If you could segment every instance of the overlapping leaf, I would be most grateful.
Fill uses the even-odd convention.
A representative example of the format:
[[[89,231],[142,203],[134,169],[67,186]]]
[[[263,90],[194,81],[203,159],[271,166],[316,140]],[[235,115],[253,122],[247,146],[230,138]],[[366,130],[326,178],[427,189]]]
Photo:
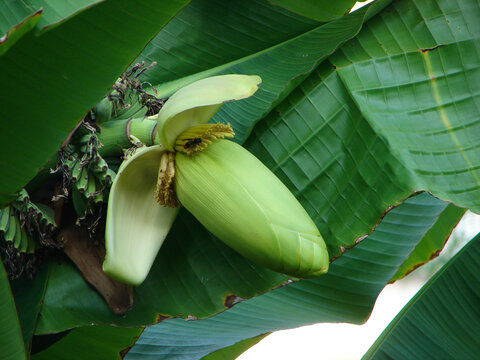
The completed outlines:
[[[40,17],[38,23],[34,24],[36,33],[50,29],[75,13],[81,12],[90,6],[105,0],[78,0],[74,2],[54,0],[53,1],[37,0],[24,0],[20,1],[12,0],[7,0],[0,3],[0,34],[2,35],[12,28],[16,27],[25,19],[39,13]]]
[[[224,310],[237,298],[248,298],[262,293],[278,286],[286,280],[285,276],[265,269],[246,260],[215,239],[185,211],[183,211],[162,248],[151,272],[145,283],[137,289],[134,295],[136,305],[124,319],[115,318],[107,309],[100,297],[86,285],[78,274],[68,266],[62,265],[62,270],[53,271],[49,283],[37,333],[47,333],[92,323],[140,324],[156,323],[158,316],[207,317]],[[266,73],[271,71],[269,59],[276,59],[281,62],[293,49],[300,49],[310,44],[317,54],[317,61],[330,52],[333,43],[331,39],[318,44],[312,40],[320,38],[327,39],[331,34],[333,39],[339,34],[354,36],[357,28],[352,31],[351,24],[347,21],[347,29],[343,29],[344,23],[337,24],[339,29],[333,26],[316,29],[316,36],[308,41],[304,37],[296,38],[288,42],[288,46],[279,53],[267,52],[264,59],[257,67]],[[371,225],[358,232],[358,236],[368,233],[379,219],[387,205],[383,204],[373,212]],[[409,191],[404,191],[399,195],[395,193],[392,201],[409,196]],[[243,118],[245,127],[250,128],[255,117]],[[298,68],[294,68],[296,76],[306,71],[305,63]],[[349,119],[353,116],[353,123],[362,117],[357,111],[354,115],[346,114]],[[353,246],[355,237],[341,243],[348,247]],[[354,25],[359,26],[364,15],[356,15]],[[291,74],[286,78],[277,80],[283,87],[291,78]],[[248,113],[250,106],[245,99],[242,106],[244,113]],[[323,117],[316,117],[319,123],[325,122]],[[316,61],[309,60],[310,68]],[[272,74],[270,79],[274,81],[276,75]],[[82,294],[82,296],[71,296],[74,294]],[[337,102],[335,106],[343,107]]]
[[[230,346],[220,349],[203,357],[202,360],[226,360],[235,359],[241,354],[251,347],[256,344],[269,334],[263,334],[265,335],[260,335],[252,338],[243,340]]]
[[[293,89],[301,78],[311,72],[318,63],[332,53],[338,46],[358,33],[365,19],[379,11],[389,1],[380,1],[357,12],[326,24],[314,23],[310,20],[300,17],[260,0],[250,0],[241,4],[235,1],[217,2],[200,0],[194,1],[169,23],[166,27],[149,45],[137,60],[155,61],[159,62],[155,69],[143,78],[153,84],[162,84],[156,86],[159,96],[165,96],[193,81],[209,76],[220,74],[235,73],[258,75],[262,77],[262,86],[255,96],[241,103],[231,102],[222,107],[212,121],[229,122],[235,127],[237,141],[243,142],[257,121],[270,111],[276,103]]]
[[[38,35],[29,32],[15,42],[0,59],[0,67],[9,71],[2,71],[0,82],[5,85],[0,88],[0,106],[2,110],[2,124],[7,124],[0,133],[0,140],[4,149],[0,154],[0,172],[9,175],[0,177],[0,205],[12,199],[11,195],[24,186],[58,149],[73,127],[101,97],[125,68],[173,15],[185,4],[186,0],[156,2],[154,6],[146,1],[132,3],[124,0],[112,1],[108,0],[91,6]],[[71,13],[63,2],[57,2],[62,4],[54,18]],[[83,5],[90,2],[82,1]]]
[[[49,360],[53,359],[60,360],[82,360],[86,359],[97,360],[106,360],[121,359],[134,343],[143,330],[143,328],[121,328],[105,326],[91,326],[77,329],[72,331],[52,346],[34,355],[31,359],[38,360]]]
[[[321,321],[349,321],[358,323],[364,321],[370,312],[377,295],[416,245],[437,223],[449,209],[447,204],[426,194],[422,194],[411,198],[388,214],[373,234],[332,264],[331,272],[324,277],[289,285],[259,297],[240,303],[228,311],[213,318],[200,321],[168,320],[149,328],[127,355],[126,359],[144,359],[154,357],[199,359],[213,352],[265,332]],[[53,346],[49,353],[61,354],[61,349],[75,339],[77,346],[83,346],[85,340],[76,333],[86,333],[91,330],[78,329],[71,332],[64,341]],[[68,301],[57,299],[69,307]],[[102,340],[102,334],[98,332],[97,337]],[[110,346],[107,340],[105,346]]]
[[[368,318],[378,294],[389,281],[392,276],[408,257],[410,253],[432,227],[447,208],[447,204],[425,193],[410,198],[403,204],[389,212],[373,233],[354,248],[332,263],[328,274],[314,279],[301,281],[280,288],[258,297],[242,302],[231,309],[210,319],[195,321],[186,321],[179,319],[167,320],[146,329],[126,358],[134,360],[146,359],[153,355],[166,359],[172,359],[183,356],[190,359],[199,359],[211,351],[267,332],[319,322],[343,322],[362,323]]]
[[[409,257],[402,265],[397,272],[391,279],[392,282],[401,279],[412,271],[439,255],[445,245],[446,241],[454,228],[465,213],[467,209],[459,208],[451,204],[443,211],[436,223],[423,238],[421,242],[416,247],[412,252]]]
[[[366,96],[363,100],[358,95],[361,91],[351,91],[353,85],[369,87],[360,81],[355,83],[351,78],[356,80],[355,75],[366,82],[371,76],[372,66],[377,66],[382,62],[375,59],[367,61],[361,57],[367,54],[378,54],[382,48],[376,39],[377,34],[389,34],[394,33],[396,38],[400,39],[407,38],[414,28],[414,37],[420,39],[429,36],[428,28],[413,25],[424,22],[417,18],[417,22],[408,23],[409,27],[398,28],[396,32],[388,32],[383,27],[384,21],[373,21],[370,30],[361,33],[356,41],[346,44],[341,51],[350,55],[349,62],[345,65],[339,64],[340,59],[345,61],[344,54],[335,55],[331,60],[339,70],[328,70],[328,64],[322,65],[316,74],[320,79],[315,80],[313,75],[308,79],[279,106],[278,113],[272,114],[255,128],[254,136],[248,140],[247,146],[257,154],[268,166],[277,171],[277,173],[303,201],[306,208],[312,213],[314,207],[310,204],[332,199],[338,198],[337,203],[350,211],[349,216],[341,216],[346,210],[338,211],[335,217],[324,222],[325,226],[320,225],[322,232],[327,233],[328,243],[333,245],[333,251],[340,249],[341,240],[336,243],[331,241],[329,235],[337,233],[342,226],[348,230],[355,224],[354,231],[362,226],[368,227],[368,222],[361,224],[364,216],[369,214],[361,206],[362,202],[372,205],[376,196],[387,203],[379,205],[377,210],[384,206],[405,191],[423,188],[436,191],[439,181],[451,182],[451,186],[459,186],[455,181],[462,177],[448,178],[449,174],[446,170],[443,179],[436,182],[425,176],[419,181],[422,174],[411,161],[406,161],[402,151],[408,153],[409,147],[395,147],[394,141],[390,141],[398,132],[378,132],[378,125],[371,119],[381,120],[383,116],[389,115],[391,120],[386,124],[393,124],[395,119],[399,124],[402,118],[406,126],[399,129],[406,131],[411,124],[406,114],[408,111],[407,102],[412,103],[411,99],[404,103],[405,107],[399,105],[394,115],[384,109],[385,103],[383,97]],[[466,24],[463,28],[471,29],[465,36],[473,37],[473,49],[477,47],[475,18],[471,15],[476,13],[478,6],[473,2],[465,3],[461,10],[461,18],[457,9],[447,9],[448,1],[439,1],[440,6],[431,7],[422,2],[414,3],[405,2],[397,3],[383,13],[383,16],[397,16],[400,22],[411,20],[411,16],[419,13],[425,16],[425,22],[430,23],[435,21],[440,26],[448,25],[449,15],[457,20],[466,19]],[[334,312],[336,306],[341,303],[338,297],[329,302],[321,299],[327,309],[323,317],[313,320],[312,314],[318,311],[318,307],[310,308],[299,299],[309,299],[303,292],[293,303],[291,312],[285,311],[277,313],[274,321],[276,325],[269,328],[261,327],[256,334],[281,328],[301,325],[314,321],[328,321],[328,317],[341,321],[343,316],[357,317],[357,322],[362,318],[360,314],[369,313],[371,305],[357,312],[348,313],[344,311]],[[222,317],[232,316],[244,306],[249,306],[248,310],[228,322],[229,328],[233,327],[248,317],[248,328],[252,327],[253,317],[262,319],[262,315],[273,306],[288,298],[287,294],[281,299],[269,297],[285,289],[305,286],[307,291],[307,282],[303,281],[297,284],[277,290],[239,305],[235,308],[208,321],[219,321]],[[432,113],[428,119],[434,122],[418,121],[414,124],[423,126],[427,129],[426,133],[432,138],[427,141],[416,141],[417,148],[423,146],[433,154],[447,154],[443,141],[446,131],[440,127],[438,132],[428,133],[429,126],[435,128],[437,119],[443,121],[442,106],[437,103],[430,109]],[[466,93],[459,91],[463,98],[458,96],[458,92],[452,91],[452,106],[460,112],[464,103],[468,104],[463,114],[463,123],[466,128],[475,128],[478,123],[478,111],[475,107],[478,95],[473,87],[467,87]],[[335,97],[340,98],[336,101],[341,104],[347,103],[348,116],[356,120],[344,127],[339,126],[340,120],[335,123],[332,116],[325,116],[326,120],[315,122],[316,118],[321,111],[327,111],[332,100],[324,96],[325,90],[321,96],[315,97],[315,91],[322,91],[321,80]],[[463,74],[467,73],[475,78],[478,62],[476,53],[469,56],[469,52],[464,53],[461,40],[454,53],[457,58],[467,56],[469,60],[462,61],[468,66],[463,68],[459,63],[444,62],[445,73],[451,73],[457,70]],[[382,81],[391,83],[376,84],[378,88],[377,92],[382,95],[388,92],[392,88],[399,87],[403,84],[414,83],[415,78],[409,77],[401,78],[407,73],[395,71],[395,67],[388,67],[392,70],[389,76],[381,77]],[[413,88],[417,91],[415,96],[435,97],[435,88],[431,84],[431,79],[427,68],[423,66],[423,74],[420,70],[416,75],[427,79],[428,87],[419,88],[415,85],[405,86],[404,93]],[[479,155],[475,140],[471,141],[464,132],[460,148],[449,146],[450,154],[463,156],[463,149],[468,147],[473,155],[467,159],[473,159]],[[438,162],[454,168],[458,165],[458,172],[474,178],[478,165],[461,170],[465,162],[446,161],[439,158]],[[328,279],[334,273],[334,269],[351,255],[363,248],[363,242],[332,264],[332,273],[318,280]],[[357,41],[364,47],[365,53],[353,59],[349,47],[354,47]],[[370,274],[371,269],[368,264],[352,266],[356,274],[361,273]],[[163,334],[169,331],[165,328],[174,322],[168,321],[150,329],[160,332],[155,335]],[[336,291],[353,288],[337,282],[344,277],[343,271],[334,283],[332,280],[332,287],[337,286]],[[377,261],[383,260],[379,255],[381,246],[375,245],[370,260]],[[302,197],[312,182],[324,180],[323,186],[319,185],[306,196]],[[254,311],[252,304],[263,299],[268,299],[258,312]],[[318,160],[324,153],[328,159],[334,159],[333,163],[337,168],[328,168],[329,162]],[[366,113],[367,122],[362,116],[350,115],[367,109],[365,103],[371,107]],[[291,315],[295,318],[288,326],[283,321],[284,314]],[[409,52],[400,48],[398,58],[409,58]],[[390,97],[391,101],[401,101],[402,92]],[[469,206],[474,206],[478,198],[475,194],[470,198]],[[340,118],[346,111],[339,110],[337,104],[337,111],[330,111]],[[325,208],[323,216],[328,219],[328,212],[332,206],[330,202]],[[352,181],[345,180],[345,188],[334,189],[345,178]],[[374,146],[361,146],[363,141],[372,140]],[[356,190],[356,196],[345,195],[345,189],[352,191]],[[377,180],[379,185],[374,186],[376,177],[379,173],[386,179]],[[355,217],[353,214],[363,214],[360,220],[348,222]],[[339,143],[338,147],[345,152],[333,151],[335,142]],[[357,295],[352,298],[359,302],[366,298]],[[351,161],[335,161],[335,157],[331,155],[342,154],[337,158]],[[368,194],[368,188],[380,189],[372,194]],[[356,197],[365,198],[357,204],[354,201]],[[312,292],[315,296],[322,297],[318,290]],[[377,269],[378,273],[386,274],[385,269]],[[324,195],[329,189],[332,195],[328,197]],[[472,72],[468,67],[471,61],[474,71]],[[414,130],[409,135],[416,139]],[[421,113],[426,111],[421,108],[416,111]],[[367,136],[359,131],[369,131]],[[375,105],[381,110],[376,114]],[[438,32],[444,33],[445,29],[440,28]],[[421,54],[420,47],[414,52]],[[356,156],[365,161],[360,163]],[[380,161],[374,165],[372,165],[378,158]],[[418,105],[421,100],[412,102]],[[342,98],[337,94],[346,94]],[[239,331],[245,331],[246,325]],[[392,277],[395,272],[388,272]],[[355,167],[359,162],[362,166]],[[175,321],[181,324],[181,319]],[[130,356],[134,355],[133,349]],[[392,57],[386,57],[387,61]],[[385,279],[386,283],[391,279]],[[254,335],[250,333],[246,337]],[[364,184],[359,187],[363,180]],[[407,112],[402,113],[405,108]],[[470,123],[472,116],[474,120]],[[316,220],[322,217],[317,216]],[[325,163],[324,167],[320,166]]]
[[[480,236],[478,236],[464,247],[460,252],[438,271],[436,275],[431,279],[403,309],[385,330],[363,358],[366,359],[432,358],[474,359],[478,356],[480,349],[480,343],[477,336],[480,331],[480,315],[478,305],[480,301]]]
[[[182,211],[176,221],[145,282],[139,287],[134,289],[134,308],[128,312],[124,318],[117,317],[110,311],[102,298],[83,279],[74,267],[68,263],[60,264],[51,264],[52,269],[36,334],[42,334],[61,331],[73,327],[91,324],[116,324],[129,326],[151,324],[164,318],[177,316],[198,318],[210,316],[226,309],[236,297],[249,298],[272,288],[286,280],[286,276],[266,269],[250,262],[213,237],[186,211]]]
[[[263,23],[271,25],[280,12],[284,19],[277,28],[293,27],[278,36],[262,41],[269,33],[246,42],[231,37],[229,46],[219,46],[216,51],[206,35],[217,40],[221,37],[203,30],[215,25],[208,2],[195,2],[158,36],[162,40],[147,49],[143,58],[160,62],[158,69],[168,75],[147,79],[156,84],[168,80],[182,79],[158,88],[164,94],[198,77],[227,72],[259,74],[264,78],[264,87],[258,97],[241,104],[228,104],[216,120],[234,122],[241,142],[255,123],[287,95],[286,100],[257,127],[247,145],[290,187],[316,221],[327,241],[332,256],[338,256],[373,229],[386,209],[407,197],[412,190],[427,189],[442,197],[470,206],[478,205],[478,139],[472,137],[478,126],[478,36],[476,2],[466,0],[459,9],[446,9],[447,1],[438,1],[439,6],[406,1],[396,3],[372,21],[368,28],[297,87],[301,79],[342,42],[355,34],[361,26],[365,13],[361,12],[328,25],[319,26],[281,11]],[[56,265],[49,283],[38,333],[44,333],[92,323],[143,324],[155,322],[165,316],[211,316],[245,297],[254,296],[285,281],[284,277],[251,264],[211,237],[185,212],[180,218],[145,285],[135,292],[135,309],[122,320],[111,315],[102,300],[68,264]],[[373,235],[333,263],[331,273],[325,277],[288,286],[241,304],[216,318],[200,322],[166,321],[152,328],[152,336],[160,336],[167,346],[188,332],[197,336],[194,346],[209,345],[208,352],[264,332],[319,321],[363,321],[370,311],[377,294],[393,275],[422,235],[407,237],[408,246],[402,247],[393,233],[400,230],[386,220],[397,213],[390,212],[383,223],[391,227],[388,245],[376,237],[383,229],[381,224]],[[129,356],[142,356],[160,348],[142,340]],[[240,24],[245,12],[235,12],[239,19],[228,18],[228,12],[218,4],[225,27]],[[28,33],[8,51],[18,55],[17,46],[34,42]],[[60,127],[52,152],[69,130],[68,126]],[[205,336],[205,325],[210,329],[213,321],[218,325],[218,335]],[[78,115],[87,110],[89,101],[82,99],[82,106],[73,103]],[[204,14],[205,24],[199,27],[194,24],[198,13]],[[58,27],[41,36],[50,36],[63,27]],[[36,164],[28,163],[30,170],[40,165],[38,156]],[[471,190],[469,198],[460,191],[464,188]],[[186,24],[192,25],[190,30],[179,34]],[[52,85],[64,81],[53,76]],[[34,97],[33,108],[42,106]],[[251,11],[258,3],[248,2]],[[192,348],[179,344],[180,351]],[[409,91],[415,93],[415,99],[408,98]],[[237,331],[226,335],[225,328]],[[40,118],[42,125],[52,120]],[[380,258],[383,249],[389,255]],[[462,88],[454,82],[469,85]],[[25,141],[34,141],[29,134]],[[47,105],[44,109],[55,114]],[[225,3],[234,9],[234,3]]]
[[[0,35],[4,30],[4,35],[0,39],[0,56],[4,54],[14,43],[24,35],[33,29],[43,14],[39,11],[25,17],[11,27],[8,20],[15,19],[17,16],[14,15],[10,17],[0,20]],[[21,4],[16,2],[15,4]],[[0,14],[2,14],[0,9]]]
[[[444,0],[428,2],[421,1],[399,1],[370,22],[358,37],[348,43],[330,59],[337,68],[337,72],[362,113],[372,126],[376,133],[385,139],[389,148],[412,173],[415,189],[428,189],[433,195],[480,213],[480,139],[477,135],[480,130],[480,5],[474,0],[455,2]]]
[[[24,341],[28,353],[31,348],[31,340],[34,333],[42,303],[46,286],[46,281],[49,274],[48,269],[44,269],[36,275],[35,280],[26,278],[24,277],[11,283],[13,293],[16,306],[18,310],[18,316],[20,323]]]
[[[351,0],[344,0],[332,2],[327,0],[273,0],[272,2],[277,5],[284,7],[292,12],[297,13],[309,18],[315,19],[319,21],[327,21],[342,16],[350,11],[350,10],[356,2]]]
[[[9,283],[8,278],[2,263],[0,261],[0,329],[2,329],[2,333],[0,337],[0,353],[5,360],[16,360],[27,359],[21,328]]]
[[[337,257],[372,230],[387,208],[400,202],[418,187],[417,175],[391,145],[363,115],[356,101],[356,94],[352,97],[342,72],[328,62],[323,64],[288,96],[286,100],[257,127],[246,145],[289,186],[315,220],[327,242],[332,256]],[[163,248],[150,278],[136,293],[136,308],[124,319],[112,319],[101,299],[86,286],[74,271],[67,267],[63,272],[57,271],[47,295],[38,333],[57,331],[91,322],[129,324],[139,321],[144,324],[153,322],[159,316],[205,317],[227,308],[230,300],[256,295],[283,282],[286,278],[255,266],[240,257],[208,235],[188,214],[184,213]],[[259,54],[270,59],[282,58],[309,44],[307,37],[299,36],[294,39],[273,47],[275,51],[283,49],[280,53],[266,51]],[[234,62],[231,69],[248,64],[261,70],[263,64],[254,55],[242,60]],[[359,35],[363,42],[376,46],[374,28]],[[323,37],[331,31],[332,27],[321,27],[318,33],[311,31],[306,35],[319,34]],[[239,105],[244,114],[256,108],[246,101]],[[238,117],[249,129],[252,120]],[[232,115],[240,115],[231,107],[224,111]],[[82,293],[82,302],[70,295],[74,293]],[[276,100],[264,103],[262,109],[268,109]],[[398,4],[386,10],[387,14],[394,12]],[[61,301],[69,303],[68,307],[60,308]],[[191,232],[181,228],[189,223]],[[428,97],[432,90],[428,88],[424,90]],[[338,62],[342,54],[332,58]],[[276,76],[270,74],[272,82]],[[273,98],[280,96],[278,91]]]

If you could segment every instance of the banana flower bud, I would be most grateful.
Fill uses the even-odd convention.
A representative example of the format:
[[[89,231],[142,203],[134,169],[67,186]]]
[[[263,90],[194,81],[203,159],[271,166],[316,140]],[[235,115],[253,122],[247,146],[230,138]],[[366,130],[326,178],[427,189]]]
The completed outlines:
[[[229,140],[217,140],[196,155],[189,156],[181,152],[176,153],[175,189],[180,203],[186,208],[212,233],[229,246],[251,260],[273,270],[293,276],[303,278],[313,277],[325,273],[329,264],[328,253],[324,242],[315,224],[298,201],[280,180],[262,163],[243,147]]]
[[[170,174],[168,164],[160,160],[167,149],[172,151],[178,135],[193,125],[207,123],[224,102],[249,97],[256,91],[261,80],[258,76],[250,76],[233,74],[208,78],[197,81],[177,91],[163,107],[158,115],[159,123],[163,124],[159,133],[163,147],[158,145],[140,149],[123,162],[112,185],[109,196],[105,239],[106,255],[103,265],[103,271],[113,278],[132,285],[140,285],[148,274],[156,256],[168,233],[178,212],[178,208],[165,207],[158,204],[156,198],[158,177],[164,169],[166,174]],[[173,183],[166,182],[165,189]]]
[[[130,284],[139,285],[145,278],[178,212],[177,199],[210,231],[229,246],[248,258],[271,269],[296,277],[313,277],[326,272],[329,264],[326,246],[316,226],[298,201],[276,176],[257,159],[241,146],[221,138],[233,136],[233,131],[229,125],[207,123],[224,102],[246,98],[254,94],[261,82],[259,76],[233,75],[224,75],[199,80],[177,91],[164,105],[157,116],[158,122],[158,134],[162,145],[140,150],[122,164],[112,187],[109,200],[107,217],[106,244],[107,255],[103,266],[106,273],[119,280]]]

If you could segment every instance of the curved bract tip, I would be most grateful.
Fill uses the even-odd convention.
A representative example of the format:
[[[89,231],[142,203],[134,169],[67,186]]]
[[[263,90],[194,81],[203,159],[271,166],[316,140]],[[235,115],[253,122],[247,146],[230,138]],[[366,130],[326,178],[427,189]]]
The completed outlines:
[[[192,83],[182,88],[172,95],[164,105],[158,114],[158,131],[160,142],[164,145],[167,150],[173,151],[176,138],[184,131],[189,128],[196,125],[207,123],[212,116],[216,113],[223,103],[230,101],[244,99],[250,97],[257,91],[262,80],[259,76],[253,75],[230,74],[210,77]]]

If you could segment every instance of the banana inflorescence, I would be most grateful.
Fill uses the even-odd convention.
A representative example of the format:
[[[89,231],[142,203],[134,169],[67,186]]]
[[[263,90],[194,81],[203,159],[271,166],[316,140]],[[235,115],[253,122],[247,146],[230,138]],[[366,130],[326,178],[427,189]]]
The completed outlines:
[[[56,227],[53,210],[47,206],[39,203],[32,202],[26,190],[22,189],[19,193],[17,199],[12,204],[0,209],[0,248],[2,248],[2,259],[6,267],[7,272],[11,278],[18,278],[28,268],[32,256],[39,245],[51,245],[53,242],[51,235]]]
[[[325,243],[314,222],[291,192],[271,171],[249,152],[238,144],[223,138],[235,136],[230,124],[206,124],[224,102],[250,97],[257,89],[262,80],[257,76],[235,75],[225,75],[203,79],[178,90],[165,104],[158,114],[158,133],[161,144],[143,149],[122,165],[111,191],[107,216],[106,248],[107,254],[103,271],[122,281],[137,285],[146,277],[156,254],[169,230],[177,211],[177,201],[194,215],[207,229],[233,249],[251,260],[274,270],[294,277],[307,278],[323,274],[328,270],[329,260]],[[155,211],[155,216],[163,217],[162,227],[153,227],[150,219],[136,218],[136,223],[126,218],[136,211],[139,202],[145,204],[149,212]],[[144,186],[141,190],[131,178],[140,172],[150,180],[144,180]],[[135,259],[138,247],[142,248],[142,254]],[[155,250],[154,256],[146,250],[149,246]],[[158,204],[152,204],[153,191]],[[137,237],[136,229],[143,234]],[[131,237],[125,236],[126,231],[130,233]]]

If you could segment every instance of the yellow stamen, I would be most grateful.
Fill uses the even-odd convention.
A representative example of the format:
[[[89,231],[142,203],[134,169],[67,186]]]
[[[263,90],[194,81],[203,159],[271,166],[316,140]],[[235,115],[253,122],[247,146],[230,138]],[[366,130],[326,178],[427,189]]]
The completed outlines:
[[[177,139],[175,145],[175,150],[186,154],[190,156],[203,150],[215,140],[227,137],[234,137],[234,132],[230,124],[222,124],[219,123],[215,124],[203,124],[192,127],[183,132]]]
[[[174,179],[175,173],[175,154],[166,150],[161,157],[157,183],[157,188],[155,192],[155,197],[158,203],[163,206],[168,207],[174,208],[178,206],[178,200],[176,196],[175,189],[174,185],[175,185]]]

